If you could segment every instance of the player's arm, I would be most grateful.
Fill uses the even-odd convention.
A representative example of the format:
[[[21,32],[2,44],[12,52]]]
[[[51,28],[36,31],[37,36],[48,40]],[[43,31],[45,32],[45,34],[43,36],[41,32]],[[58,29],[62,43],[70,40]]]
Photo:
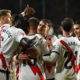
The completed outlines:
[[[21,53],[14,55],[12,59],[13,59],[14,62],[19,62],[25,60],[27,57],[27,55],[22,52]]]
[[[37,43],[36,38],[36,37],[31,38],[33,39],[26,38],[28,37],[23,37],[20,42],[20,46],[21,45],[27,48],[31,48],[33,46]]]
[[[58,59],[59,53],[57,52],[52,51],[50,55],[48,56],[44,56],[42,57],[45,62],[54,62]]]
[[[58,39],[56,42],[55,40],[53,47],[52,51],[51,51],[49,56],[43,56],[43,60],[47,62],[55,62],[58,58],[59,54],[60,55],[59,51],[60,53],[60,45],[61,45]]]
[[[27,47],[28,47],[29,43],[29,40],[26,38],[22,38],[20,42],[20,45]]]
[[[36,37],[34,35],[33,37],[26,35],[24,31],[21,29],[17,29],[15,35],[15,41],[21,45],[24,46],[28,48],[31,42],[32,43],[35,41]]]
[[[34,15],[36,12],[34,8],[30,7],[28,6],[30,5],[27,5],[23,12],[21,14],[24,16]]]

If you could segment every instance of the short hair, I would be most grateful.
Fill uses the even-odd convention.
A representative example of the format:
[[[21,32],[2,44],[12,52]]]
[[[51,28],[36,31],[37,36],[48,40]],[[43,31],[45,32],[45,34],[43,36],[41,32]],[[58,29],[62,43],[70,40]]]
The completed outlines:
[[[62,22],[61,21],[61,25],[66,32],[69,32],[72,28],[74,24],[74,21],[70,18],[64,18]]]
[[[6,9],[2,9],[1,11],[0,9],[0,19],[2,16],[6,16],[8,14],[6,13],[11,13],[11,11]]]
[[[48,23],[48,19],[41,19],[43,20],[40,20],[46,24]]]
[[[29,27],[37,28],[39,23],[39,19],[35,17],[31,17],[30,19],[29,17],[28,24],[29,22]]]
[[[48,28],[52,27],[52,23],[53,24],[51,20],[47,19],[42,19],[41,21],[45,24],[46,24],[50,27]]]

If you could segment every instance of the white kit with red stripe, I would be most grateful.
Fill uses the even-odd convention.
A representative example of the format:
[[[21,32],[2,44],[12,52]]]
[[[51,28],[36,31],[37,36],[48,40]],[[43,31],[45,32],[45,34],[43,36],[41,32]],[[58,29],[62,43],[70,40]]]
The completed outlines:
[[[46,40],[39,34],[33,34],[35,35],[31,35],[33,36],[31,37],[36,36],[42,41],[39,43],[37,44],[39,45],[35,46],[41,50],[41,53],[40,50],[38,54],[37,52],[38,56],[37,54],[36,58],[34,58],[30,57],[26,59],[26,64],[25,65],[22,63],[20,64],[18,69],[17,70],[18,74],[17,72],[16,79],[19,80],[46,80],[46,76],[45,75],[43,66],[43,62],[42,58],[41,58],[44,53],[49,51],[48,50],[48,49],[45,43]],[[31,50],[33,48],[34,49],[32,46]],[[39,47],[40,45],[40,49]],[[37,42],[37,41],[36,40],[36,42]],[[41,45],[42,45],[42,46],[41,47]],[[28,51],[28,53],[29,53],[29,52]],[[35,54],[34,53],[34,55],[35,55]],[[17,78],[17,76],[18,76],[18,77]]]
[[[57,71],[56,76],[55,75],[56,80],[74,80],[75,79],[76,80],[76,73],[74,69],[74,65],[72,65],[72,59],[74,54],[75,58],[77,57],[77,53],[78,53],[77,47],[80,47],[80,43],[78,39],[70,36],[66,36],[64,37],[63,37],[58,40],[54,43],[54,47],[52,51],[56,53],[58,55],[59,55],[57,60],[57,64],[56,71]],[[77,60],[75,59],[74,61],[76,66],[76,62]]]
[[[52,63],[52,65],[48,65],[51,63],[47,64],[48,63],[44,64],[45,66],[45,72],[47,79],[50,79],[55,78],[56,70],[56,62]],[[49,47],[48,45],[50,51],[53,47],[54,42],[58,39],[57,38],[55,35],[51,37],[52,42],[52,46]]]
[[[17,48],[19,45],[21,39],[26,36],[23,30],[18,28],[15,28],[13,25],[11,28],[9,24],[4,24],[4,25],[0,27],[0,69],[4,70],[8,67],[6,66],[10,66],[9,65],[10,60],[13,55],[13,53]]]
[[[31,66],[28,64],[27,63],[25,67],[22,63],[19,68],[19,73],[16,75],[17,80],[46,80],[46,78],[43,68],[43,66],[40,66],[43,64],[38,64],[37,62],[35,66]],[[17,77],[18,74],[20,76]]]

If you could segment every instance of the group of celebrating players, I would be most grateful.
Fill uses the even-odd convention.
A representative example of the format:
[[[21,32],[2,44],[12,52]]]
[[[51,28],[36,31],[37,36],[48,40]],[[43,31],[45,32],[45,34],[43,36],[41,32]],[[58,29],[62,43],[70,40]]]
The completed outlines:
[[[20,14],[11,16],[11,11],[6,9],[4,9],[0,10],[0,80],[78,80],[80,79],[79,74],[80,76],[80,70],[79,72],[80,64],[79,65],[80,60],[79,59],[80,55],[79,49],[80,45],[80,21],[76,21],[74,24],[74,21],[70,18],[64,18],[61,23],[60,27],[63,35],[62,34],[61,38],[57,38],[56,35],[53,34],[53,28],[52,24],[53,24],[50,20],[46,19],[43,19],[39,21],[39,19],[35,17],[33,17],[35,13],[35,11],[33,8],[29,7],[28,7]],[[74,34],[75,32],[75,36]]]

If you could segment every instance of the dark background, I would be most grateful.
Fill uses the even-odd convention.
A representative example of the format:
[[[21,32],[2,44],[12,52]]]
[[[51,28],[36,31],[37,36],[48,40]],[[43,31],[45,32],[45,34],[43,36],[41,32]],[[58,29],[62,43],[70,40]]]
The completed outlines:
[[[23,11],[27,4],[28,4],[36,10],[36,17],[40,18],[38,19],[46,18],[50,19],[55,23],[60,24],[61,20],[65,17],[69,17],[73,18],[74,22],[75,21],[80,18],[80,0],[0,0],[0,9],[10,9],[12,11],[12,15],[13,13],[17,13],[17,14]]]

